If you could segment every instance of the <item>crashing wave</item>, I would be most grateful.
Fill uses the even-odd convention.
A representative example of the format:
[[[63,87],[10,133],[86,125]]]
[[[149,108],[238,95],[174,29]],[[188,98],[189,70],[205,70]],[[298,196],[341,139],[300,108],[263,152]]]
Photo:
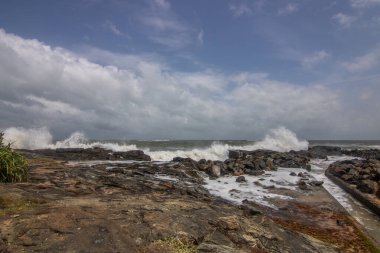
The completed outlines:
[[[225,160],[228,156],[228,150],[248,150],[267,149],[276,151],[305,150],[308,148],[308,142],[297,138],[296,134],[284,127],[275,128],[270,130],[263,140],[257,142],[251,145],[238,146],[225,144],[214,142],[208,147],[204,148],[195,148],[187,150],[169,150],[151,151],[148,149],[144,149],[144,152],[151,156],[152,160],[163,161],[171,160],[175,157],[188,157],[197,160],[203,159],[216,160]],[[136,145],[130,145],[112,142],[89,141],[83,133],[77,132],[73,133],[66,139],[53,143],[53,138],[47,128],[29,129],[12,127],[4,131],[6,141],[11,143],[14,148],[36,149],[49,148],[86,148],[101,147],[106,149],[110,149],[114,151],[125,151],[137,149]]]

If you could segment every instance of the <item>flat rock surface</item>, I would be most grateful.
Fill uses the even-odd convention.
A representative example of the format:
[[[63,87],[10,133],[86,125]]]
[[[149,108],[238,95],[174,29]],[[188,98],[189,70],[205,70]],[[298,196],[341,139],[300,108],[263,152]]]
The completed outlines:
[[[357,225],[327,193],[319,188],[307,194],[301,193],[292,201],[278,200],[281,208],[277,210],[247,202],[239,206],[211,195],[203,186],[204,173],[180,162],[157,163],[148,161],[132,162],[68,162],[53,157],[47,158],[36,153],[29,159],[30,175],[27,183],[9,184],[0,184],[0,252],[178,252],[175,245],[162,243],[159,251],[155,250],[157,243],[175,238],[195,252],[371,252],[367,240]]]

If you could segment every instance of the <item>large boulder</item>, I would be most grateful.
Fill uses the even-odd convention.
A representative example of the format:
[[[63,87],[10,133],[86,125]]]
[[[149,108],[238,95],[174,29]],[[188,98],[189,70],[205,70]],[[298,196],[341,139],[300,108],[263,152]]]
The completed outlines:
[[[368,180],[362,180],[364,181],[359,181],[357,184],[357,189],[364,193],[366,193],[370,194],[374,193],[374,192],[376,188],[376,183],[374,181]]]

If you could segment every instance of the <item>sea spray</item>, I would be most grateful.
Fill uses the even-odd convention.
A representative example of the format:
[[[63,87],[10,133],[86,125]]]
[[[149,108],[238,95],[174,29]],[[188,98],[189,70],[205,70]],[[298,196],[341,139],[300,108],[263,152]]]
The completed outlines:
[[[27,129],[19,127],[12,127],[4,130],[4,143],[11,143],[11,146],[16,149],[45,149],[68,148],[91,148],[98,147],[115,151],[124,151],[135,150],[137,149],[136,145],[128,145],[110,142],[90,141],[83,133],[77,132],[72,133],[69,137],[61,141],[53,142],[53,138],[51,134],[47,128],[35,128]]]
[[[28,129],[20,127],[13,127],[7,128],[4,132],[4,143],[11,143],[12,148],[21,149],[21,148],[26,149],[35,149],[48,148],[52,143],[53,138],[48,129],[44,127],[40,128],[34,128]]]
[[[307,150],[309,145],[308,141],[304,140],[299,140],[295,133],[286,128],[282,126],[278,128],[269,130],[265,137],[262,141],[259,141],[252,146],[245,147],[249,150],[265,149],[283,152],[293,150],[297,151],[302,150]]]
[[[153,160],[162,161],[167,161],[171,160],[175,157],[186,157],[191,158],[195,160],[205,159],[210,160],[223,160],[227,158],[228,154],[228,150],[232,148],[238,146],[231,146],[227,144],[222,144],[216,141],[211,144],[211,147],[203,148],[195,148],[188,150],[164,151],[153,151],[145,150],[149,156],[150,155]]]
[[[207,146],[198,146],[194,145],[179,147],[175,150],[166,148],[171,145],[171,141],[164,141],[168,144],[164,144],[161,149],[152,151],[147,140],[148,145],[142,148],[137,147],[135,144],[118,141],[94,141],[88,140],[84,134],[79,132],[72,133],[67,139],[53,143],[52,137],[47,128],[32,129],[18,128],[11,127],[5,130],[5,136],[8,141],[11,142],[14,148],[38,149],[45,148],[88,148],[99,147],[116,151],[126,151],[136,149],[141,149],[146,153],[154,160],[159,161],[167,161],[171,160],[175,157],[188,157],[197,160],[203,159],[216,160],[223,160],[228,159],[228,150],[247,150],[268,149],[278,151],[303,150],[308,148],[308,142],[304,140],[299,140],[295,133],[283,127],[270,130],[263,140],[256,142],[246,142],[246,144],[236,145],[223,143],[218,141],[213,142]]]

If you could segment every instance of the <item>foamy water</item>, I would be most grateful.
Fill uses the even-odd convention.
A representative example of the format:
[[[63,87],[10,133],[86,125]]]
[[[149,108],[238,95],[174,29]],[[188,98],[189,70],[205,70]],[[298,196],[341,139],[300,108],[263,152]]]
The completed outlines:
[[[342,205],[345,209],[351,211],[353,210],[351,198],[348,193],[347,193],[334,183],[327,177],[325,175],[325,171],[331,163],[338,161],[350,160],[355,159],[361,159],[356,157],[344,156],[329,156],[327,160],[323,159],[314,159],[310,161],[311,167],[311,173],[316,179],[325,181],[323,187]]]
[[[271,199],[291,199],[293,198],[285,194],[275,193],[271,190],[271,186],[280,189],[284,189],[297,191],[297,183],[301,178],[297,176],[290,176],[291,172],[297,173],[301,172],[307,174],[306,170],[299,168],[280,168],[276,171],[272,171],[260,176],[256,176],[244,175],[247,182],[240,183],[236,181],[237,176],[227,176],[219,178],[216,180],[205,179],[206,184],[205,187],[212,194],[233,202],[240,205],[245,199],[276,209],[277,207],[271,203]]]
[[[188,141],[188,146],[168,150],[166,146],[170,145],[171,141],[167,140],[159,140],[151,141],[152,147],[157,142],[165,143],[160,150],[153,150],[148,146],[143,148],[139,148],[136,144],[129,144],[118,142],[96,141],[90,141],[83,133],[77,132],[73,133],[67,138],[61,141],[53,142],[53,138],[47,128],[32,129],[18,128],[13,127],[5,130],[4,133],[5,141],[11,143],[13,148],[19,149],[24,148],[24,149],[67,148],[87,148],[100,147],[116,151],[125,151],[141,149],[146,153],[151,156],[153,160],[162,161],[167,161],[171,160],[175,157],[188,157],[197,160],[203,159],[218,160],[225,160],[228,156],[228,150],[233,150],[240,149],[245,150],[268,149],[277,151],[306,150],[308,147],[308,142],[304,140],[299,140],[295,133],[283,127],[270,130],[266,136],[261,141],[253,142],[246,142],[240,145],[232,145],[216,141],[206,146],[197,146],[197,144],[189,145],[192,141]]]
[[[311,162],[311,174],[316,178],[324,181],[323,187],[356,219],[360,223],[361,223],[373,239],[380,243],[380,233],[377,231],[380,231],[380,219],[373,213],[356,200],[328,178],[325,175],[325,171],[329,165],[336,161],[339,161],[355,159],[360,159],[360,158],[345,156],[329,156],[328,160],[320,159],[313,159]]]

